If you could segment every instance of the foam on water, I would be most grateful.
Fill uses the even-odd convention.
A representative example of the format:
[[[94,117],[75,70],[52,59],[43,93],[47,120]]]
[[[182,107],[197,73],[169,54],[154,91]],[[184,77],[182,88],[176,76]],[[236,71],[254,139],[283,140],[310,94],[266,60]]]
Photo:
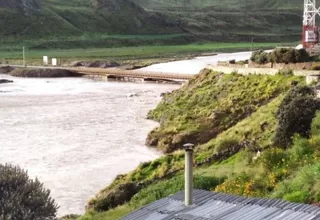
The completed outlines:
[[[240,52],[236,53],[224,53],[213,56],[197,57],[193,59],[187,60],[176,61],[172,62],[156,64],[140,69],[138,70],[141,71],[157,72],[170,73],[193,74],[196,74],[209,65],[214,65],[219,61],[226,61],[234,59],[237,61],[242,60],[249,59],[251,55],[251,52]]]

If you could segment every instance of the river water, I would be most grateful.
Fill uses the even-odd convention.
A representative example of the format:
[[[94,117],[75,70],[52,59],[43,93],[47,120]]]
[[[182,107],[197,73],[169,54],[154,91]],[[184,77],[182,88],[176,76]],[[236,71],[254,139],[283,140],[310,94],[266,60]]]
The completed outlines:
[[[86,202],[97,192],[111,182],[116,175],[128,172],[133,169],[142,161],[147,161],[159,157],[160,153],[148,148],[144,144],[148,132],[158,124],[145,119],[148,110],[153,109],[160,100],[160,93],[171,91],[179,87],[178,85],[160,84],[132,83],[107,82],[81,78],[39,79],[14,78],[0,74],[0,79],[14,79],[14,84],[0,84],[0,163],[12,163],[28,170],[31,177],[38,177],[47,188],[51,189],[52,195],[60,206],[59,216],[72,213],[83,213]]]
[[[233,60],[233,59],[237,61],[249,59],[251,56],[252,52],[238,52],[234,53],[222,53],[212,56],[208,56],[196,57],[192,59],[188,60],[183,60],[156,64],[137,70],[138,71],[158,72],[169,73],[192,74],[196,74],[209,65],[215,66],[218,62],[219,61],[226,61]]]
[[[161,84],[132,83],[106,82],[80,78],[45,79],[15,78],[0,74],[0,79],[14,79],[14,84],[0,84],[0,163],[10,163],[18,165],[28,170],[30,176],[39,178],[47,188],[51,189],[52,195],[60,206],[59,216],[72,213],[83,213],[86,202],[95,194],[110,183],[116,175],[128,172],[135,168],[140,162],[152,160],[160,156],[160,153],[145,146],[145,140],[148,132],[158,124],[145,119],[147,112],[155,106],[161,99],[159,94],[177,89],[179,85]],[[239,60],[248,59],[252,52],[242,52],[227,54],[219,54],[215,56],[197,57],[193,59],[157,64],[138,70],[173,73],[196,74],[202,69],[209,65],[215,65],[219,60],[224,61],[234,59]]]

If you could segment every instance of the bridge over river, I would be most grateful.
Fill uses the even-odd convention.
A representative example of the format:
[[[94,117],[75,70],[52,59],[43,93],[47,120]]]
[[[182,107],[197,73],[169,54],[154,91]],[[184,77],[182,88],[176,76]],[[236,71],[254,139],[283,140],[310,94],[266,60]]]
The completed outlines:
[[[41,66],[33,66],[13,65],[9,66],[17,68],[40,69],[47,69],[66,70],[79,73],[90,76],[101,76],[110,78],[128,80],[141,79],[147,81],[185,81],[191,79],[195,74],[172,73],[152,71],[131,70],[127,70],[119,68],[103,68],[81,67],[63,67]],[[6,65],[0,65],[1,67]]]
[[[67,70],[72,71],[73,71],[87,75],[97,75],[106,76],[110,78],[133,79],[153,80],[158,81],[156,80],[175,81],[183,81],[191,79],[195,74],[191,74],[171,73],[155,72],[149,71],[129,70],[125,70],[117,68],[106,68],[108,69],[100,68],[77,68],[73,67],[75,68],[67,68]]]
[[[61,67],[39,66],[28,66],[28,68],[60,69],[63,69],[80,73],[85,75],[102,76],[110,78],[129,80],[140,79],[147,81],[173,81],[177,82],[186,81],[198,74],[203,68],[210,68],[215,71],[227,73],[236,72],[240,74],[264,74],[273,75],[280,71],[279,69],[271,68],[238,68],[217,66],[218,61],[236,60],[236,61],[249,59],[251,55],[251,52],[239,52],[235,53],[223,53],[212,56],[197,57],[192,59],[156,64],[143,68],[135,70],[127,70],[119,68],[104,68],[70,67]],[[311,81],[319,79],[320,75],[319,71],[301,70],[293,70],[293,74],[307,76],[307,81]],[[14,67],[24,67],[20,65],[10,65]]]
[[[39,66],[28,66],[28,68],[33,68],[60,69],[64,69],[81,73],[87,75],[91,75],[106,76],[110,78],[131,79],[155,80],[176,81],[185,81],[191,79],[194,75],[198,74],[201,70],[209,65],[213,65],[220,61],[224,61],[232,59],[239,60],[247,59],[251,56],[251,52],[239,52],[237,53],[230,53],[220,54],[212,56],[198,57],[192,59],[163,63],[156,64],[143,68],[135,70],[126,70],[119,68],[96,68],[74,67],[61,67]],[[25,66],[19,65],[10,65],[16,67],[23,67]]]

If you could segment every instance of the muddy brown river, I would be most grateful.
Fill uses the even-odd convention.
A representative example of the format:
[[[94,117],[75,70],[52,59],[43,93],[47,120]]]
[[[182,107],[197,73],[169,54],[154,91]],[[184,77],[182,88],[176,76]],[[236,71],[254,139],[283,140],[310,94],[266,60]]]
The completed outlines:
[[[111,182],[116,175],[128,172],[133,169],[141,162],[151,160],[160,156],[160,153],[145,146],[145,140],[148,132],[158,124],[145,118],[148,111],[156,106],[161,99],[160,93],[171,91],[179,87],[178,85],[137,83],[125,83],[98,81],[84,78],[46,79],[34,79],[16,78],[0,75],[0,79],[10,79],[15,81],[11,84],[0,84],[0,163],[12,163],[28,170],[30,176],[39,178],[47,188],[51,189],[52,196],[60,206],[59,216],[72,213],[83,213],[87,201],[96,193]]]

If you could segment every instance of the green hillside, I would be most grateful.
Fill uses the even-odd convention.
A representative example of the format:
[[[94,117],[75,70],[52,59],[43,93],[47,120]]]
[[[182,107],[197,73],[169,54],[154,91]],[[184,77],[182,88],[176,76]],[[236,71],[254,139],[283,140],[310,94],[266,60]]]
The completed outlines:
[[[146,204],[183,190],[184,151],[179,150],[184,143],[192,142],[196,144],[195,155],[195,187],[197,188],[252,197],[280,198],[288,201],[315,204],[320,202],[320,187],[317,180],[320,175],[320,138],[319,134],[320,120],[320,101],[316,97],[313,88],[304,86],[305,78],[282,73],[273,76],[261,75],[250,75],[246,76],[235,74],[226,75],[206,70],[175,91],[166,94],[157,107],[148,114],[150,118],[160,122],[160,126],[149,133],[149,143],[168,153],[164,156],[156,160],[140,164],[136,169],[125,175],[118,175],[112,184],[100,191],[88,204],[89,211],[79,219],[84,220],[114,220]],[[261,151],[261,156],[256,160],[257,151]],[[284,139],[289,140],[289,144],[285,144]]]
[[[165,17],[158,14],[147,12],[137,5],[128,0],[120,0],[116,1],[110,0],[101,5],[93,0],[71,0],[67,1],[59,0],[42,0],[42,10],[33,12],[30,8],[27,16],[20,7],[5,7],[0,5],[0,37],[23,37],[32,38],[36,37],[47,38],[64,35],[66,36],[75,35],[79,35],[85,33],[126,34],[167,33],[175,33],[179,31],[174,22],[168,21]],[[1,0],[9,2],[9,0]]]
[[[12,52],[19,53],[16,57],[20,59],[22,45],[35,53],[40,53],[39,50],[84,49],[130,47],[139,46],[163,46],[199,44],[204,45],[223,42],[228,43],[251,43],[252,39],[255,44],[269,42],[280,44],[301,41],[301,25],[302,21],[300,1],[294,0],[295,4],[289,5],[288,1],[236,0],[219,1],[215,0],[192,0],[188,1],[180,0],[73,0],[66,1],[62,0],[0,0],[0,50],[3,59],[12,57]],[[165,55],[166,48],[163,51]]]
[[[213,6],[227,8],[239,8],[243,9],[244,8],[248,9],[259,8],[275,9],[288,8],[302,9],[303,5],[303,0],[227,0],[223,1],[217,0],[133,0],[137,3],[145,7],[150,8],[173,7],[181,6],[194,7],[198,7],[202,8],[204,7]]]
[[[179,33],[193,37],[182,38],[185,43],[199,41],[250,41],[252,36],[258,41],[294,41],[300,39],[301,29],[301,19],[302,2],[297,0],[291,2],[275,0],[270,1],[236,0],[221,1],[213,0],[163,0],[159,1],[151,0],[117,0],[72,0],[68,1],[56,0],[42,0],[40,4],[35,0],[27,0],[28,4],[24,5],[20,0],[0,0],[0,39],[5,43],[10,39],[45,39],[49,40],[58,39],[62,41],[73,37],[75,41],[92,39],[91,35],[96,33],[97,38],[109,35],[175,34]]]
[[[206,35],[206,40],[221,41],[250,41],[252,37],[257,41],[295,41],[300,40],[301,36],[302,12],[303,4],[303,0],[227,0],[225,1],[211,0],[134,0],[136,3],[141,5],[148,10],[160,12],[179,22],[179,26],[184,32]]]

